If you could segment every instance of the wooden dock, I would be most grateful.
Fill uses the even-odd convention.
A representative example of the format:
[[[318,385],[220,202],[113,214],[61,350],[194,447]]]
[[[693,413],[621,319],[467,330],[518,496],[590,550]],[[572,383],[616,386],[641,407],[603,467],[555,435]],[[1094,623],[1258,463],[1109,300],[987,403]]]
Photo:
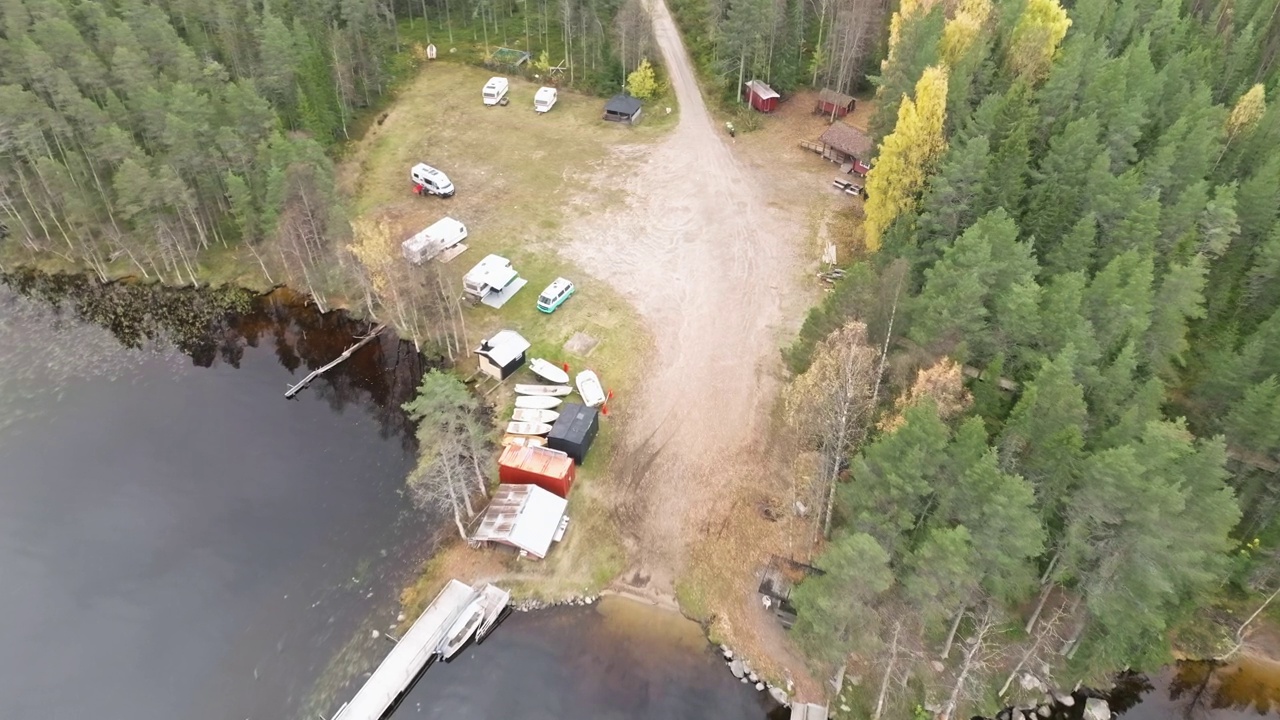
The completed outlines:
[[[441,642],[464,608],[488,589],[477,590],[457,580],[450,580],[437,596],[412,625],[351,700],[340,709],[332,720],[380,720],[397,702],[436,655]]]

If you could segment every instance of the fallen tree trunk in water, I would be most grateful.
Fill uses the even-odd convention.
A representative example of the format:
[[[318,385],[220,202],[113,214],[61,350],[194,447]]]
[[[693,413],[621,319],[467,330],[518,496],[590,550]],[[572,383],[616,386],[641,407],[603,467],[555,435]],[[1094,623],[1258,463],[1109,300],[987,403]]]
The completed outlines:
[[[309,374],[298,383],[289,388],[285,393],[285,398],[291,398],[313,380],[324,373],[346,360],[358,350],[368,343],[385,329],[387,324],[383,323],[374,328],[371,332],[346,350],[334,360]]]

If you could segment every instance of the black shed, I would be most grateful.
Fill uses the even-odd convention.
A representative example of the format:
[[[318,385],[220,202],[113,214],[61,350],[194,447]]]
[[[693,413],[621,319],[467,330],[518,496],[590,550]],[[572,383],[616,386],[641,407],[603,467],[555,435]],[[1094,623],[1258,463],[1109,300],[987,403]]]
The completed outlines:
[[[564,452],[574,459],[578,464],[584,462],[590,446],[598,432],[599,427],[598,410],[583,405],[571,403],[564,405],[548,436],[547,446],[552,449]]]
[[[641,104],[638,99],[624,94],[619,94],[610,99],[605,105],[603,119],[607,121],[636,123],[641,114]]]

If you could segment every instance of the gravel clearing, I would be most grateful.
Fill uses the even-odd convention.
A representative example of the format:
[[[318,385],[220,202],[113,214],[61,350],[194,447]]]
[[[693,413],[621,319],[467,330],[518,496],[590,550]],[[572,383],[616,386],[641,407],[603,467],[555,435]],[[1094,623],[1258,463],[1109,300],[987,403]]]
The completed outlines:
[[[632,398],[619,398],[610,409],[625,426],[611,481],[619,484],[614,512],[627,543],[632,566],[622,580],[655,596],[671,598],[692,544],[709,531],[712,509],[743,484],[760,480],[751,445],[765,434],[781,374],[778,349],[797,329],[811,291],[804,286],[801,253],[806,227],[804,212],[779,202],[789,178],[752,166],[733,153],[727,134],[709,115],[674,23],[662,0],[650,1],[656,35],[680,105],[679,125],[654,146],[617,148],[620,158],[643,157],[626,176],[610,176],[607,167],[597,181],[617,188],[626,201],[606,211],[578,219],[565,231],[569,241],[562,251],[591,274],[613,286],[640,312],[655,339],[655,350]]]

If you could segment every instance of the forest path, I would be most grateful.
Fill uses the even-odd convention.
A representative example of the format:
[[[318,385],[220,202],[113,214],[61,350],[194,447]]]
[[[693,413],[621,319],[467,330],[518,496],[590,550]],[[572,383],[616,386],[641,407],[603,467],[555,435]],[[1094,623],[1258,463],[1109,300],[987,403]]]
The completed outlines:
[[[656,145],[618,149],[621,154],[645,153],[633,173],[601,177],[625,195],[624,206],[581,218],[568,229],[565,251],[587,271],[611,284],[639,310],[656,342],[633,397],[618,398],[609,410],[622,421],[623,432],[610,476],[614,514],[622,530],[632,564],[621,579],[632,590],[669,602],[693,545],[726,520],[726,512],[745,485],[765,479],[756,441],[764,436],[781,374],[779,347],[798,326],[804,307],[798,247],[806,225],[800,210],[769,203],[786,179],[751,166],[735,155],[729,137],[712,118],[701,95],[690,59],[664,0],[648,0],[656,38],[680,106],[678,126]]]

